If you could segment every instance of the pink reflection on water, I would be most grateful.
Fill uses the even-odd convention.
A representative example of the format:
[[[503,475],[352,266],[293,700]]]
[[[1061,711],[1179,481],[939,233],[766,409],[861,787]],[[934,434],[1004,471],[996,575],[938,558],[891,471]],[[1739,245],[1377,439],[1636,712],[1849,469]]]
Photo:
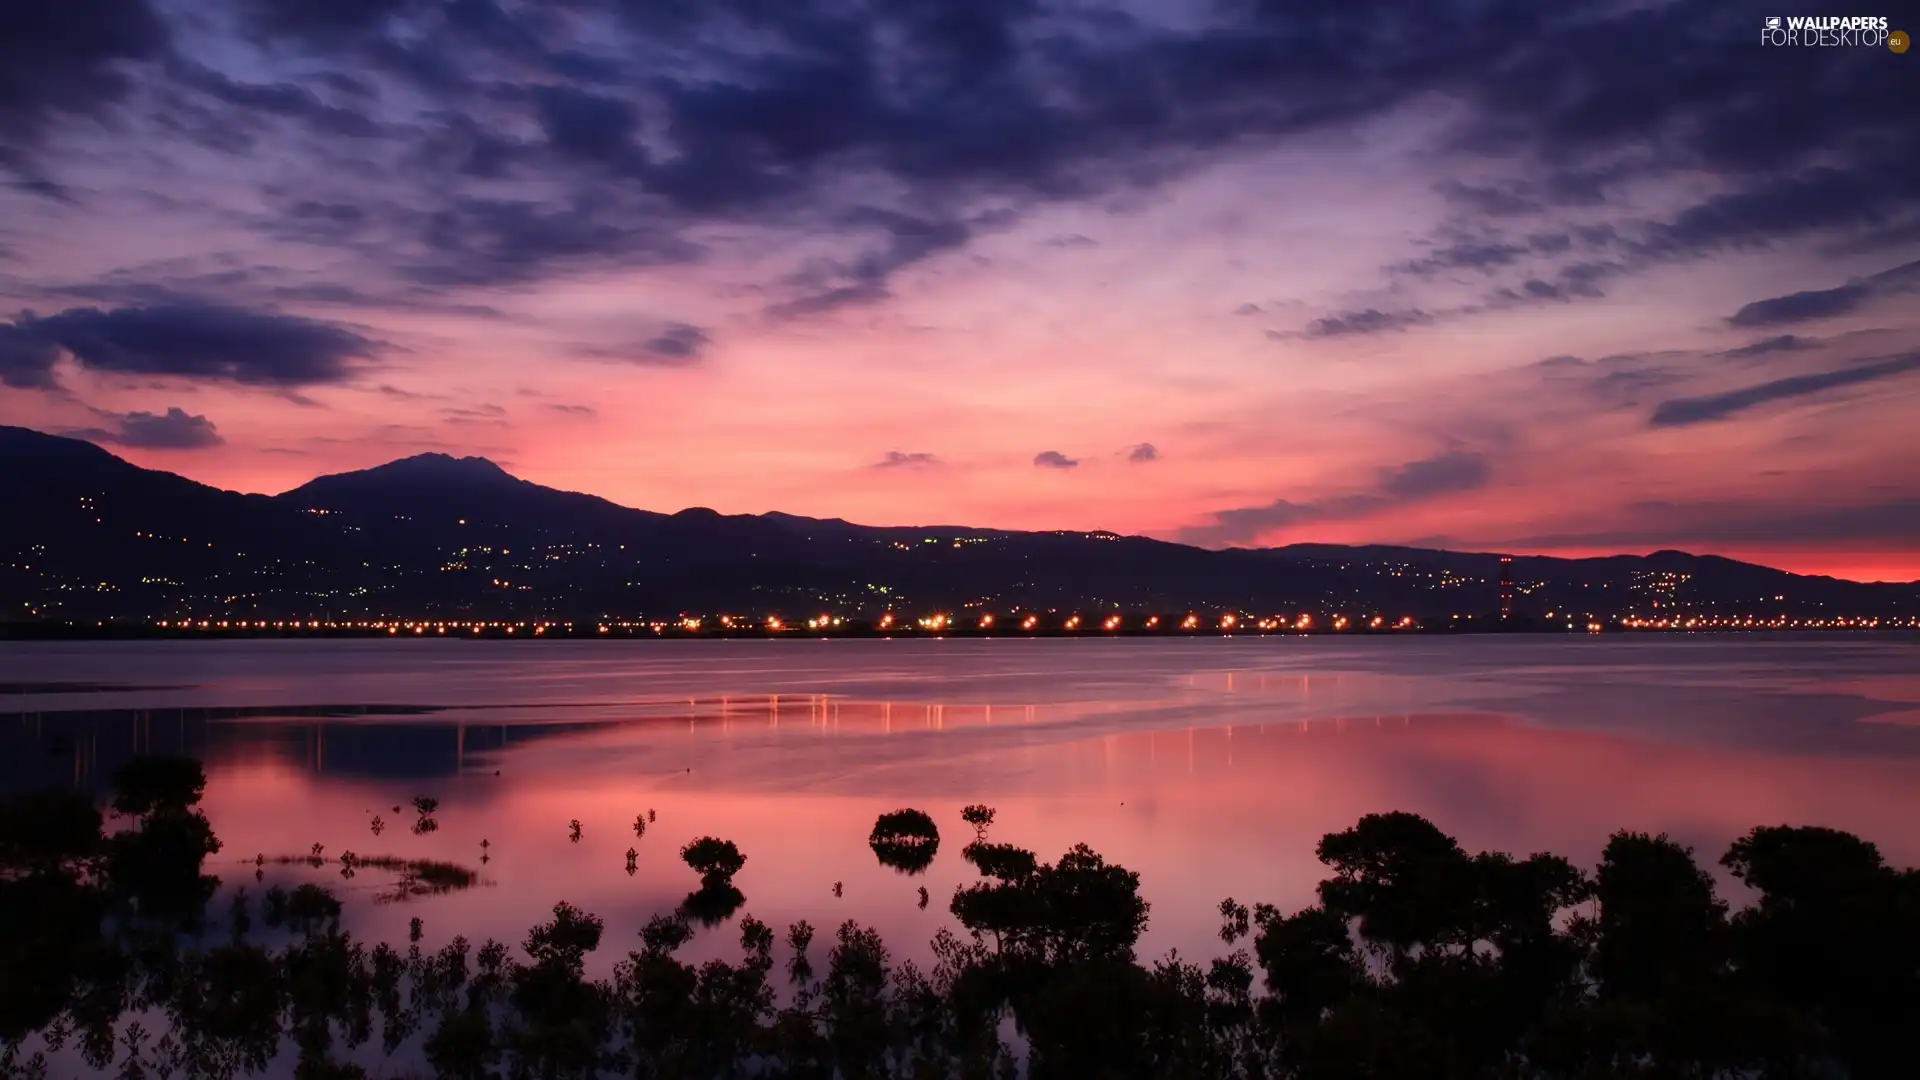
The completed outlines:
[[[1312,855],[1318,839],[1370,812],[1399,809],[1425,814],[1472,850],[1554,851],[1590,867],[1613,829],[1672,832],[1711,864],[1732,838],[1758,824],[1822,824],[1863,834],[1898,864],[1920,864],[1920,788],[1912,760],[1668,743],[1604,732],[1554,731],[1491,713],[1365,714],[1336,719],[1082,733],[1095,709],[1070,702],[1024,707],[854,700],[815,696],[695,697],[683,714],[588,727],[459,757],[458,773],[433,780],[375,780],[328,773],[323,725],[306,736],[225,740],[211,762],[207,809],[226,846],[214,871],[243,882],[254,855],[301,854],[323,842],[329,861],[343,851],[437,858],[474,866],[489,841],[481,888],[407,903],[351,907],[352,926],[370,936],[401,940],[413,915],[426,919],[430,943],[456,934],[516,942],[561,899],[608,918],[607,955],[624,955],[647,916],[670,909],[697,883],[676,856],[681,843],[708,833],[738,842],[749,861],[737,880],[749,912],[778,926],[803,917],[825,930],[848,918],[880,927],[894,947],[914,956],[941,925],[953,890],[976,878],[959,853],[972,832],[958,817],[963,804],[983,801],[999,809],[991,838],[1030,847],[1049,860],[1080,841],[1138,872],[1153,909],[1144,954],[1217,952],[1215,904],[1226,895],[1293,908],[1310,902],[1322,869]],[[929,811],[943,829],[941,853],[928,873],[910,878],[878,865],[864,841],[876,815],[908,805]],[[420,793],[439,798],[438,832],[413,835],[409,799]],[[329,867],[317,875],[370,897],[384,880],[370,874],[341,883]],[[732,950],[732,929],[702,938],[690,955]],[[637,840],[631,823],[651,807],[659,819]],[[1128,702],[1127,709],[1150,717],[1159,698]],[[636,874],[624,872],[628,847],[638,850]],[[379,813],[389,828],[375,838],[368,824]],[[569,820],[582,822],[580,842],[568,842]],[[916,907],[920,885],[933,895],[927,911]],[[453,753],[471,733],[450,732]]]

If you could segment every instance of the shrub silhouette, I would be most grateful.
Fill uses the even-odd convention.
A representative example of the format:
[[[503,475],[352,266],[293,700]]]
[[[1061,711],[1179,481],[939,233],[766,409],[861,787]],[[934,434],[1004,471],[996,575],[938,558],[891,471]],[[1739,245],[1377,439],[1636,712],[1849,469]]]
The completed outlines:
[[[135,758],[115,770],[111,780],[115,793],[113,805],[116,812],[138,818],[144,818],[157,812],[185,812],[199,803],[207,781],[201,762],[196,759],[148,756]]]
[[[701,877],[704,889],[731,885],[731,880],[744,866],[746,859],[734,843],[708,836],[697,839],[683,847],[680,854],[683,861]]]
[[[937,826],[929,815],[916,809],[902,809],[880,815],[870,833],[869,844],[880,863],[907,874],[917,874],[926,870],[933,862],[938,850],[939,838]]]
[[[1008,860],[1007,873],[991,883],[976,883],[957,892],[951,904],[952,914],[975,936],[991,936],[1001,951],[1021,953],[1026,959],[1051,964],[1087,959],[1132,961],[1132,948],[1147,924],[1148,904],[1138,896],[1139,875],[1106,861],[1085,845],[1077,845],[1052,865],[1038,864],[1017,874],[1018,860]]]
[[[48,874],[97,854],[102,844],[102,816],[89,798],[76,792],[36,791],[17,794],[0,801],[0,871],[22,874]]]
[[[962,856],[984,876],[1006,880],[1022,878],[1034,872],[1038,865],[1037,858],[1033,852],[1008,844],[991,844],[983,842],[975,842],[962,850]]]
[[[995,809],[981,804],[972,804],[963,808],[961,815],[963,820],[974,828],[977,840],[984,840],[988,829],[995,819]]]
[[[880,815],[870,833],[869,843],[881,842],[937,844],[939,837],[938,829],[932,818],[924,812],[916,809],[901,809]]]

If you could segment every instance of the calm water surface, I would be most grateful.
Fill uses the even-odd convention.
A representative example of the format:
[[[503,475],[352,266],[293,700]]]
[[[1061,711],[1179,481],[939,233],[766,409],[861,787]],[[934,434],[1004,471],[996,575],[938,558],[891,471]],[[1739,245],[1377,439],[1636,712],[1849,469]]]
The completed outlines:
[[[269,863],[265,882],[327,881],[350,899],[348,929],[394,941],[420,916],[430,945],[459,933],[516,942],[563,899],[608,919],[607,960],[623,956],[646,917],[673,908],[696,883],[677,848],[704,833],[737,841],[749,859],[737,882],[749,912],[778,926],[803,917],[825,928],[850,918],[880,927],[902,955],[916,955],[948,917],[947,899],[975,874],[959,855],[971,832],[957,815],[971,801],[998,808],[992,836],[1055,857],[1078,841],[1139,872],[1153,912],[1141,953],[1214,954],[1221,897],[1303,906],[1320,876],[1314,842],[1370,811],[1422,812],[1473,850],[1555,851],[1590,866],[1613,829],[1669,831],[1712,859],[1754,824],[1823,824],[1863,834],[1901,865],[1920,864],[1920,642],[1894,638],[1520,638],[642,642],[250,642],[0,645],[0,786],[69,785],[103,791],[114,765],[139,752],[192,753],[208,762],[207,813],[226,847],[208,866],[230,884],[254,885],[254,857],[345,852],[447,860],[482,869],[481,886],[452,894],[385,903],[391,879]],[[942,848],[928,872],[908,877],[879,865],[864,840],[877,814],[908,805],[928,810],[942,827]],[[412,832],[414,795],[438,798],[437,832]],[[706,934],[688,956],[736,952],[732,933]],[[637,840],[631,823],[650,808],[658,820]]]

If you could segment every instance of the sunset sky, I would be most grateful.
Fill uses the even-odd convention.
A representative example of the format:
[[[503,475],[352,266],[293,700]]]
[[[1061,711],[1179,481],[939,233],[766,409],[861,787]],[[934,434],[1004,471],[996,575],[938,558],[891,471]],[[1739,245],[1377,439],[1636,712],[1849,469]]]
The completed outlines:
[[[88,438],[137,463],[260,493],[423,451],[486,455],[524,478],[655,510],[782,511],[871,522],[1116,530],[1222,547],[1324,540],[1582,555],[1676,547],[1854,578],[1920,580],[1920,56],[1879,47],[1763,47],[1761,4],[1433,0],[70,0],[6,6],[0,36],[0,422]]]

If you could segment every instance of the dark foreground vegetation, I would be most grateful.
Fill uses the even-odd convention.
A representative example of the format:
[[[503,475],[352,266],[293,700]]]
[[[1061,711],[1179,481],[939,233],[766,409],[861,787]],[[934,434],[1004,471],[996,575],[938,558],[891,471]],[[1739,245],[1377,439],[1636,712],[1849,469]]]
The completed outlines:
[[[967,808],[978,837],[963,853],[982,876],[950,900],[960,930],[936,936],[929,970],[895,960],[877,933],[850,922],[821,937],[804,921],[780,932],[748,915],[738,919],[739,959],[693,965],[676,958],[703,921],[696,897],[727,896],[745,856],[728,842],[704,837],[682,853],[702,881],[687,910],[655,917],[633,942],[605,942],[601,919],[562,903],[517,946],[457,939],[435,952],[419,945],[360,942],[340,930],[341,902],[315,884],[212,904],[220,885],[203,864],[221,846],[196,806],[205,780],[196,762],[141,759],[118,773],[110,820],[86,797],[46,791],[0,801],[0,1075],[223,1076],[268,1071],[306,1077],[990,1077],[1563,1078],[1914,1077],[1920,1069],[1920,873],[1889,868],[1871,843],[1823,828],[1759,827],[1733,844],[1720,862],[1756,893],[1754,904],[1733,914],[1689,851],[1664,837],[1618,833],[1591,874],[1554,855],[1469,854],[1427,821],[1409,814],[1370,815],[1321,841],[1320,904],[1295,912],[1221,902],[1223,959],[1140,961],[1135,948],[1149,915],[1136,875],[1081,846],[1046,864],[1029,851],[985,840],[991,809]],[[921,844],[932,821],[901,813],[875,827],[885,842]],[[588,955],[603,947],[626,954],[606,979],[587,977]]]

